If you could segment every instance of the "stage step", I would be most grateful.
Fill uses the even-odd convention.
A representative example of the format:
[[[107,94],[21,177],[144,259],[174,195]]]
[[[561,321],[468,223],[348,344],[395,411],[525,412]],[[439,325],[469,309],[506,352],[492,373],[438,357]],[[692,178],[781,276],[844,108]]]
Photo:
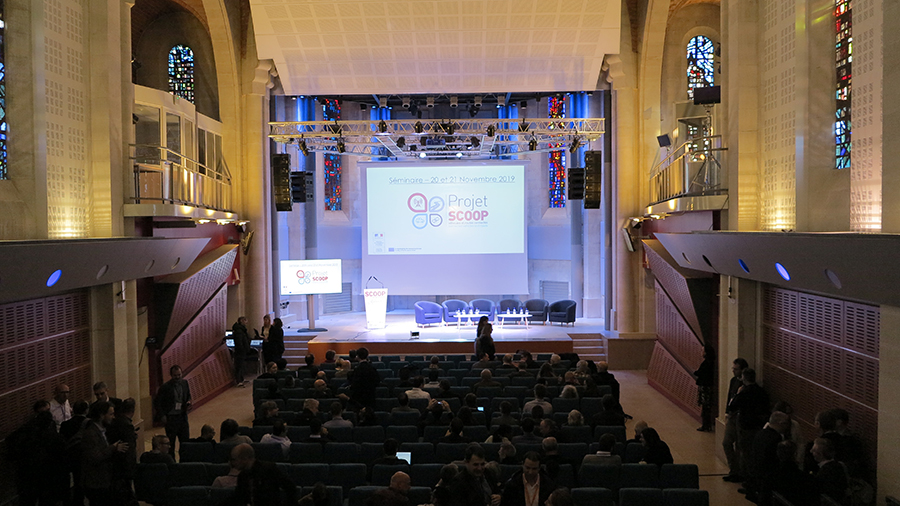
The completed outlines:
[[[574,333],[569,335],[573,340],[573,352],[577,353],[580,359],[591,360],[595,362],[607,360],[606,338],[600,333],[578,334]]]

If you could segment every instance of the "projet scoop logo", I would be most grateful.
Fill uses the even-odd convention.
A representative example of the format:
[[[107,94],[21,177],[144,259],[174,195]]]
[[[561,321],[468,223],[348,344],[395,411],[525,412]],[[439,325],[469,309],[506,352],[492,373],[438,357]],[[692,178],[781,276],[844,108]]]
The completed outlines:
[[[415,193],[409,196],[407,204],[409,208],[413,213],[412,223],[415,228],[422,229],[430,225],[434,227],[439,227],[443,222],[442,216],[438,213],[444,210],[445,204],[443,199],[439,197],[433,197],[429,200],[423,193]]]

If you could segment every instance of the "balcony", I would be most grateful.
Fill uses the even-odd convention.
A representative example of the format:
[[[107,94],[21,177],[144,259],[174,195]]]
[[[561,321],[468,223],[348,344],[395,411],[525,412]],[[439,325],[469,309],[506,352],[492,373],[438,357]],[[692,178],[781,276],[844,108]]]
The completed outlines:
[[[726,149],[722,145],[722,136],[696,137],[688,140],[670,152],[652,169],[650,177],[650,203],[645,210],[647,215],[656,215],[677,212],[720,210],[727,209],[728,195],[722,180],[723,172],[720,160]]]

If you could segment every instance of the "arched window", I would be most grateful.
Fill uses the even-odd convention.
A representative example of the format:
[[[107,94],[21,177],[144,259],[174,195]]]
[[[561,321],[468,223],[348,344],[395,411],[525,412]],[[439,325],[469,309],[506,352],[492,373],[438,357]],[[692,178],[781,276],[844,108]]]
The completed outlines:
[[[169,91],[173,94],[194,103],[194,53],[188,46],[180,45],[176,45],[169,51],[168,60],[168,73]]]
[[[687,67],[688,97],[693,99],[693,88],[713,86],[715,84],[714,69],[714,50],[712,41],[706,36],[699,35],[694,37],[688,42],[686,50],[687,60]]]

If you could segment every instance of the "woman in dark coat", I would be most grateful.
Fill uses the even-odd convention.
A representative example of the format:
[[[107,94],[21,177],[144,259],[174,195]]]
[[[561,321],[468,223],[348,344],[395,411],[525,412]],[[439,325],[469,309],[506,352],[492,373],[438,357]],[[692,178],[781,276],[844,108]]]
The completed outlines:
[[[715,355],[715,351],[709,346],[704,346],[703,353],[703,360],[698,369],[693,373],[698,390],[698,403],[701,407],[701,414],[702,426],[696,430],[703,432],[709,432],[713,430],[713,419],[712,412],[714,391],[713,390],[714,381]]]
[[[655,464],[660,467],[664,464],[669,463],[675,463],[670,451],[666,443],[662,441],[657,431],[652,428],[646,428],[641,433],[641,439],[646,450],[643,461],[649,464]]]
[[[488,354],[489,360],[493,361],[495,358],[496,351],[494,342],[492,338],[492,326],[489,322],[485,322],[480,331],[479,336],[476,340],[475,347],[475,354],[477,359],[481,360],[484,354]]]
[[[263,350],[266,363],[272,362],[279,363],[285,350],[283,323],[280,318],[275,318],[272,325],[268,329],[268,335],[266,340],[263,345]]]

